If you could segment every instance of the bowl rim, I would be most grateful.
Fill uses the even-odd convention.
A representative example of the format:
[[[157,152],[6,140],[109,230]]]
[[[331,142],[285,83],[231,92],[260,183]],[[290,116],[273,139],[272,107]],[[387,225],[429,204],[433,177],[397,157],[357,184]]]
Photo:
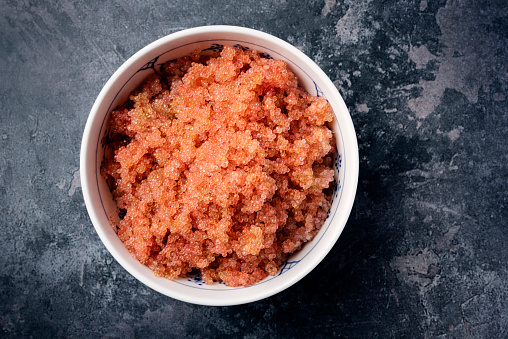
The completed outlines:
[[[275,294],[293,285],[305,276],[321,262],[335,244],[345,226],[353,205],[357,187],[359,167],[358,147],[355,130],[348,110],[340,94],[329,78],[315,62],[295,47],[281,39],[267,33],[244,27],[217,25],[196,27],[187,29],[167,35],[145,46],[129,58],[116,70],[103,87],[96,99],[86,122],[81,145],[80,160],[80,174],[83,194],[87,210],[93,225],[101,240],[116,261],[133,276],[147,286],[165,295],[183,301],[203,305],[213,305],[217,306],[242,304],[263,299]],[[339,125],[342,139],[347,138],[347,143],[343,143],[345,153],[347,144],[348,168],[347,187],[342,188],[341,195],[346,198],[340,208],[341,216],[336,237],[324,248],[320,248],[319,256],[303,269],[298,271],[289,279],[280,279],[276,287],[261,293],[247,293],[233,300],[212,298],[208,300],[193,295],[170,291],[165,287],[158,284],[154,284],[153,280],[135,270],[125,258],[111,243],[109,237],[102,227],[111,227],[100,224],[91,196],[89,188],[88,172],[91,168],[87,155],[87,151],[90,146],[90,134],[92,130],[92,124],[99,116],[99,106],[105,100],[108,93],[115,84],[119,77],[142,57],[174,40],[197,35],[210,35],[210,40],[214,40],[213,34],[232,33],[251,36],[278,45],[283,49],[297,56],[319,76],[320,80],[325,82],[340,106],[341,110],[346,112]],[[111,110],[110,106],[108,113],[104,116],[105,120]],[[92,166],[96,173],[97,166]],[[258,285],[256,284],[245,288]]]

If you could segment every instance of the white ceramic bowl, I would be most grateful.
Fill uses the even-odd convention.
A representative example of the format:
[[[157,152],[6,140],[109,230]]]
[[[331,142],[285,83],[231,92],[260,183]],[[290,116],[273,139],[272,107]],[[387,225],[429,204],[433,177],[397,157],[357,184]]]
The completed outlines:
[[[155,290],[170,297],[192,303],[206,305],[233,305],[251,302],[265,298],[286,289],[301,279],[320,263],[336,242],[344,228],[352,207],[356,191],[358,175],[358,149],[355,131],[346,105],[332,82],[314,62],[296,48],[280,39],[265,33],[247,28],[228,26],[207,26],[184,30],[167,36],[156,41],[142,49],[126,61],[112,76],[101,91],[92,108],[86,124],[81,145],[80,172],[84,199],[92,222],[101,240],[112,255],[126,270],[143,283]],[[336,165],[337,184],[330,213],[324,225],[313,241],[304,245],[301,250],[293,254],[285,265],[276,276],[270,276],[255,285],[237,288],[227,287],[223,284],[206,285],[199,277],[181,279],[173,281],[155,276],[153,272],[130,255],[110,225],[108,216],[113,215],[118,218],[117,208],[106,182],[100,175],[100,167],[103,159],[105,134],[110,111],[127,100],[130,92],[135,89],[164,62],[184,56],[198,48],[205,50],[219,49],[224,45],[233,46],[237,45],[256,50],[273,58],[284,60],[299,79],[300,85],[306,89],[310,94],[324,96],[332,106],[336,118],[332,126],[336,138],[338,154]]]

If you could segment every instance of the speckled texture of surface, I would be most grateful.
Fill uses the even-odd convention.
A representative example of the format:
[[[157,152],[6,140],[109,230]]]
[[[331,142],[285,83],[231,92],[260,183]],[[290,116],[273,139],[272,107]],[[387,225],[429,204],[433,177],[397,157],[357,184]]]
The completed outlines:
[[[168,1],[56,1],[0,0],[0,332],[0,337],[89,337],[120,338],[165,336],[199,338],[232,336],[245,338],[288,337],[405,338],[508,338],[508,6],[505,0],[491,1],[401,1],[305,0],[287,1]],[[360,177],[356,202],[344,233],[325,260],[302,281],[277,295],[255,303],[232,307],[205,307],[183,303],[156,293],[133,278],[111,257],[95,233],[84,206],[78,170],[81,134],[94,99],[113,71],[140,48],[162,36],[186,28],[212,24],[240,25],[266,31],[295,45],[317,62],[335,83],[349,107],[357,132],[360,150]]]

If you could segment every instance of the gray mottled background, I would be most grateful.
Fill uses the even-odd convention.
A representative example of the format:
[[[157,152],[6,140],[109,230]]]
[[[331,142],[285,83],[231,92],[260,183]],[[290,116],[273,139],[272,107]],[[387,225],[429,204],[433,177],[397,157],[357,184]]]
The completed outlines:
[[[508,111],[508,6],[506,1],[414,0],[210,1],[195,0],[163,1],[68,1],[0,0],[0,337],[87,337],[122,338],[159,336],[201,338],[230,336],[244,338],[285,337],[403,338],[508,338]],[[208,24],[228,24],[250,27],[270,33],[298,46],[321,66],[340,90],[351,112],[360,145],[360,178],[356,202],[345,231],[326,259],[302,281],[277,295],[255,303],[232,307],[207,307],[188,304],[165,297],[139,283],[114,261],[95,233],[84,206],[78,169],[81,137],[88,113],[99,91],[118,66],[144,45],[177,30]]]

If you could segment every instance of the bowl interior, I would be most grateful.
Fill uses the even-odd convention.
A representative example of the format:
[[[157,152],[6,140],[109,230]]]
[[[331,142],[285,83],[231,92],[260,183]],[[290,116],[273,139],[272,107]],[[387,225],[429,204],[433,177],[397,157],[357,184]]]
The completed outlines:
[[[356,139],[353,126],[347,108],[335,87],[318,66],[296,49],[283,41],[266,34],[246,29],[223,27],[213,30],[201,28],[180,32],[161,39],[143,49],[127,61],[110,79],[97,99],[86,126],[82,147],[81,172],[83,191],[90,216],[98,234],[105,245],[119,263],[138,279],[155,290],[174,298],[193,303],[208,305],[230,305],[254,301],[274,294],[293,284],[314,268],[333,246],[345,225],[350,212],[356,189],[358,169],[358,160]],[[224,45],[255,49],[266,57],[284,60],[299,79],[299,84],[311,94],[325,97],[330,103],[334,111],[335,119],[331,125],[336,139],[337,147],[337,156],[335,164],[336,185],[330,213],[321,230],[313,240],[303,246],[301,250],[293,254],[277,276],[270,276],[253,286],[236,288],[228,287],[222,284],[205,285],[199,276],[179,279],[172,281],[154,276],[153,272],[130,255],[110,225],[110,218],[118,219],[117,207],[107,184],[100,174],[100,169],[107,147],[107,143],[110,133],[108,126],[109,113],[127,100],[130,93],[135,89],[150,75],[158,71],[163,63],[189,54],[196,49],[211,52],[221,51]]]

